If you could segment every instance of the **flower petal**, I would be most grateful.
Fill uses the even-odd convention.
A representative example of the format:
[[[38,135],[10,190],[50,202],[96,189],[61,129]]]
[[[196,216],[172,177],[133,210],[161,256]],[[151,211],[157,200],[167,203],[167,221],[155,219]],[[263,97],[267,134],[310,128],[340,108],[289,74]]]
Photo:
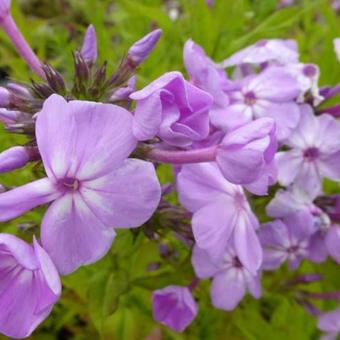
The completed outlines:
[[[232,232],[237,222],[236,219],[236,214],[235,207],[233,205],[233,201],[227,197],[224,198],[209,204],[194,213],[192,221],[192,225],[194,236],[198,246],[206,251],[214,261],[219,261],[222,259],[225,252]]]
[[[132,116],[128,111],[116,105],[82,101],[76,101],[66,102],[60,95],[51,95],[44,103],[43,109],[38,115],[36,126],[36,132],[38,145],[48,176],[58,178],[75,177],[79,180],[90,179],[106,174],[119,166],[129,155],[137,145],[132,133]]]
[[[129,159],[124,162],[122,166],[111,173],[91,181],[84,182],[80,191],[84,201],[88,206],[100,219],[107,227],[138,227],[148,220],[152,215],[156,209],[160,201],[161,195],[161,188],[154,167],[152,163],[137,159]]]
[[[244,296],[246,291],[246,284],[244,280],[242,271],[235,269],[230,269],[215,276],[212,283],[211,290],[211,296],[213,306],[224,310],[233,310],[237,306]]]
[[[110,248],[115,235],[113,228],[106,227],[97,215],[91,209],[82,198],[79,193],[74,194],[67,194],[55,201],[48,209],[42,221],[41,236],[43,246],[50,256],[61,274],[65,275],[72,272],[82,265],[90,264],[95,262],[104,256]]]
[[[19,216],[24,213],[36,207],[50,202],[57,198],[60,195],[57,190],[54,184],[47,178],[42,179],[38,180],[5,192],[0,194],[0,221],[6,221]]]

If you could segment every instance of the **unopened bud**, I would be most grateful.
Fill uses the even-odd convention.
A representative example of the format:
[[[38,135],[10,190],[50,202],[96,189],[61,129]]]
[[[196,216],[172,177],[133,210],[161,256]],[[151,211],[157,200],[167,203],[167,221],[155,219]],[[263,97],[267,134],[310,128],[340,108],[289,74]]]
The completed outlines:
[[[95,63],[97,59],[97,42],[96,33],[95,29],[93,25],[90,25],[87,29],[86,33],[85,34],[84,41],[82,47],[81,52],[80,52],[84,60],[89,63]]]
[[[17,146],[8,149],[0,153],[0,173],[8,172],[22,167],[26,165],[29,160],[29,155],[25,147],[21,146]]]
[[[162,29],[156,29],[145,36],[141,39],[134,43],[131,47],[128,52],[128,58],[134,63],[132,64],[138,65],[142,63],[149,55],[152,51],[160,38],[162,33]]]

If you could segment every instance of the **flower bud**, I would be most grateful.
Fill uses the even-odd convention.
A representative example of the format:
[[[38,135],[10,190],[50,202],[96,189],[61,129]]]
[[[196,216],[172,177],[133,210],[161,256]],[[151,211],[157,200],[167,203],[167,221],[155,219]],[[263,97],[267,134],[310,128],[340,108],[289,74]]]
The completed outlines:
[[[131,47],[128,52],[128,58],[136,65],[138,65],[142,63],[148,56],[152,51],[160,38],[162,31],[161,29],[156,29],[145,36],[141,39],[134,43]]]
[[[84,60],[89,63],[95,63],[97,59],[97,42],[96,33],[95,29],[93,25],[90,25],[87,29],[86,33],[85,34],[84,41],[80,52]]]
[[[11,0],[1,0],[0,3],[0,21],[1,21],[8,15],[9,15],[10,10]]]
[[[7,149],[1,153],[0,154],[0,173],[3,173],[11,171],[22,167],[26,165],[30,158],[26,148],[22,146],[18,146]]]
[[[172,285],[162,289],[157,290],[153,292],[153,316],[155,320],[165,325],[178,332],[182,332],[193,320],[196,317],[198,309],[197,305],[188,287],[185,287]]]

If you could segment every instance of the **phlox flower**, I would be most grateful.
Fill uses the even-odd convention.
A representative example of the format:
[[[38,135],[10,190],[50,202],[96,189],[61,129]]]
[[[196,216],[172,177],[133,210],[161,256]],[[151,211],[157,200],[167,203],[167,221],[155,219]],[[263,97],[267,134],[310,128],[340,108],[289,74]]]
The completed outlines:
[[[287,151],[278,152],[276,156],[278,171],[278,179],[281,184],[286,186],[295,183],[304,187],[306,191],[313,195],[320,193],[322,180],[325,177],[335,180],[340,180],[340,122],[329,115],[323,114],[320,116],[315,116],[311,107],[307,104],[301,106],[301,119],[297,128],[284,143],[291,149]]]
[[[137,142],[132,133],[132,116],[128,111],[115,105],[81,101],[66,102],[60,95],[52,95],[45,102],[36,122],[36,139],[47,177],[0,194],[0,220],[5,221],[14,218],[39,205],[51,203],[43,219],[41,229],[41,238],[44,249],[50,254],[60,273],[67,274],[73,271],[81,265],[95,262],[107,253],[115,236],[114,227],[138,227],[151,217],[159,202],[161,189],[152,164],[141,160],[127,158],[134,149]]]
[[[242,264],[251,272],[254,273],[258,270],[262,262],[262,249],[255,231],[259,226],[258,221],[251,209],[241,186],[232,184],[225,179],[217,167],[214,163],[200,163],[202,164],[188,165],[183,166],[177,177],[177,185],[180,201],[189,211],[193,212],[192,224],[193,232],[197,245],[208,253],[214,261],[218,261],[222,259],[226,251],[231,240],[232,240],[235,247],[235,251]]]
[[[178,332],[183,332],[191,323],[195,318],[198,312],[198,308],[190,290],[188,287],[171,285],[153,292],[152,300],[153,308],[153,316],[155,320],[165,325]]]
[[[131,94],[130,98],[136,101],[136,108],[134,118],[133,132],[138,140],[146,140],[157,136],[170,145],[184,147],[190,146],[193,142],[205,139],[209,133],[209,109],[212,104],[212,99],[210,95],[186,81],[180,72],[169,72],[154,81],[143,89]]]
[[[212,277],[211,298],[213,306],[225,310],[233,310],[243,298],[247,291],[248,290],[255,298],[259,298],[261,295],[261,290],[260,277],[259,273],[252,273],[243,266],[236,254],[232,246],[228,247],[223,257],[216,263],[209,257],[208,253],[197,246],[193,247],[192,262],[197,277],[202,278],[208,278]]]

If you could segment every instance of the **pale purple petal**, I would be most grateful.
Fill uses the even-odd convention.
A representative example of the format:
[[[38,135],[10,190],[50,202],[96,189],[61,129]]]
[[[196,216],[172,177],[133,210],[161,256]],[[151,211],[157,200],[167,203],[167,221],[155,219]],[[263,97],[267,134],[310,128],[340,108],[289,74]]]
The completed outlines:
[[[261,64],[265,62],[269,62],[273,61],[282,64],[297,63],[299,58],[295,42],[291,40],[270,39],[268,40],[260,40],[253,45],[249,46],[237,52],[227,59],[220,64],[224,67],[243,64],[247,63],[256,64]]]
[[[277,137],[279,141],[283,141],[290,136],[297,126],[300,120],[300,112],[299,107],[296,103],[292,102],[286,102],[278,103],[260,100],[259,100],[254,108],[254,113],[255,117],[269,117],[275,120],[276,126],[276,131]]]
[[[219,270],[219,266],[216,265],[211,259],[211,258],[208,253],[204,250],[195,245],[193,249],[191,260],[193,267],[198,278],[208,278],[214,276]]]
[[[311,237],[309,241],[308,252],[308,258],[312,261],[318,263],[325,261],[328,255],[328,250],[326,246],[325,239],[325,238],[322,232],[315,232]]]
[[[237,212],[234,207],[233,201],[227,196],[217,201],[209,204],[203,207],[194,214],[192,221],[193,232],[197,245],[201,248],[207,251],[208,254],[216,261],[222,259],[227,247],[228,242],[235,227],[240,228],[237,224]]]
[[[0,234],[0,332],[12,338],[23,338],[29,336],[33,331],[49,314],[54,304],[59,298],[61,290],[61,283],[57,271],[47,255],[42,248],[35,243],[33,248],[28,244],[12,235]]]
[[[212,283],[211,290],[211,295],[212,303],[214,307],[229,311],[234,309],[239,303],[243,298],[246,292],[246,283],[245,283],[242,271],[237,269],[232,268],[215,276]]]
[[[242,263],[251,273],[255,274],[260,267],[261,266],[263,257],[261,245],[255,230],[258,226],[257,221],[253,215],[249,215],[249,216],[245,213],[240,213],[236,221],[233,238],[236,251],[239,258]]]
[[[330,227],[330,228],[325,239],[325,243],[330,256],[332,256],[337,263],[340,264],[340,227],[336,225],[334,225]]]
[[[188,287],[176,286],[172,285],[165,288],[154,291],[152,299],[153,305],[153,316],[155,320],[165,325],[178,332],[183,332],[195,318],[198,311],[197,305]]]
[[[254,275],[247,275],[245,279],[246,280],[248,289],[253,297],[258,299],[259,298],[260,298],[262,294],[261,281],[260,275],[252,276]]]
[[[276,150],[276,140],[274,135],[275,127],[274,121],[270,118],[261,118],[241,127],[226,135],[219,148],[216,156],[216,160],[218,165],[226,179],[235,184],[247,184],[256,181],[260,176],[265,166],[272,161],[274,155]]]
[[[281,102],[286,102],[294,100],[298,96],[299,92],[298,85],[296,81],[284,68],[278,67],[269,67],[264,71],[257,76],[252,78],[247,87],[247,91],[252,91],[255,95],[256,98],[258,98],[280,103]]]
[[[236,190],[236,186],[227,182],[217,167],[214,163],[199,163],[201,164],[187,165],[183,166],[177,177],[177,185],[180,201],[186,208],[192,212],[194,212],[206,205],[213,202],[226,195],[232,195]]]
[[[78,193],[73,194],[69,193],[53,202],[47,211],[43,219],[41,229],[41,236],[43,247],[49,254],[61,274],[65,275],[72,272],[82,265],[90,264],[96,262],[106,254],[110,248],[115,235],[113,228],[108,228],[88,205]]]
[[[60,196],[55,185],[48,178],[45,178],[32,182],[22,186],[0,194],[0,221],[6,221],[19,216],[24,213],[36,207],[50,202],[54,200]]]
[[[89,25],[87,29],[85,35],[83,44],[81,50],[81,54],[83,58],[86,62],[95,63],[97,59],[97,52],[98,54],[97,47],[97,40],[96,33],[95,29],[93,25]]]
[[[266,211],[269,216],[278,218],[286,216],[297,212],[304,209],[308,209],[312,204],[315,197],[311,198],[306,191],[299,186],[295,185],[287,190],[278,190],[275,196],[266,207]]]
[[[300,105],[300,120],[298,126],[292,134],[287,140],[286,144],[292,147],[299,149],[304,149],[310,146],[314,146],[315,141],[319,139],[319,132],[320,124],[317,117],[314,114],[312,107],[307,104],[303,104],[305,105]]]
[[[248,123],[252,120],[253,116],[253,109],[249,106],[242,103],[237,103],[237,102],[218,109],[211,110],[210,113],[211,124],[215,127],[223,130],[228,132],[238,128]]]
[[[148,220],[156,209],[159,203],[161,195],[161,189],[153,164],[142,160],[134,159],[127,159],[123,165],[111,173],[90,181],[83,182],[80,191],[81,196],[91,211],[95,212],[97,217],[108,227],[138,227]]]
[[[303,162],[303,156],[301,151],[293,149],[293,150],[282,152],[278,152],[275,156],[275,160],[277,165],[278,173],[278,180],[282,185],[287,186],[291,184],[295,179],[298,175],[301,170]]]
[[[318,328],[323,331],[330,333],[339,333],[340,331],[340,308],[337,309],[332,311],[321,315],[318,320]]]
[[[136,146],[136,141],[132,134],[132,116],[128,111],[116,105],[82,101],[72,101],[67,103],[61,96],[53,95],[44,102],[43,110],[38,114],[36,132],[38,145],[48,176],[57,178],[74,177],[81,181],[101,176],[117,168]]]

